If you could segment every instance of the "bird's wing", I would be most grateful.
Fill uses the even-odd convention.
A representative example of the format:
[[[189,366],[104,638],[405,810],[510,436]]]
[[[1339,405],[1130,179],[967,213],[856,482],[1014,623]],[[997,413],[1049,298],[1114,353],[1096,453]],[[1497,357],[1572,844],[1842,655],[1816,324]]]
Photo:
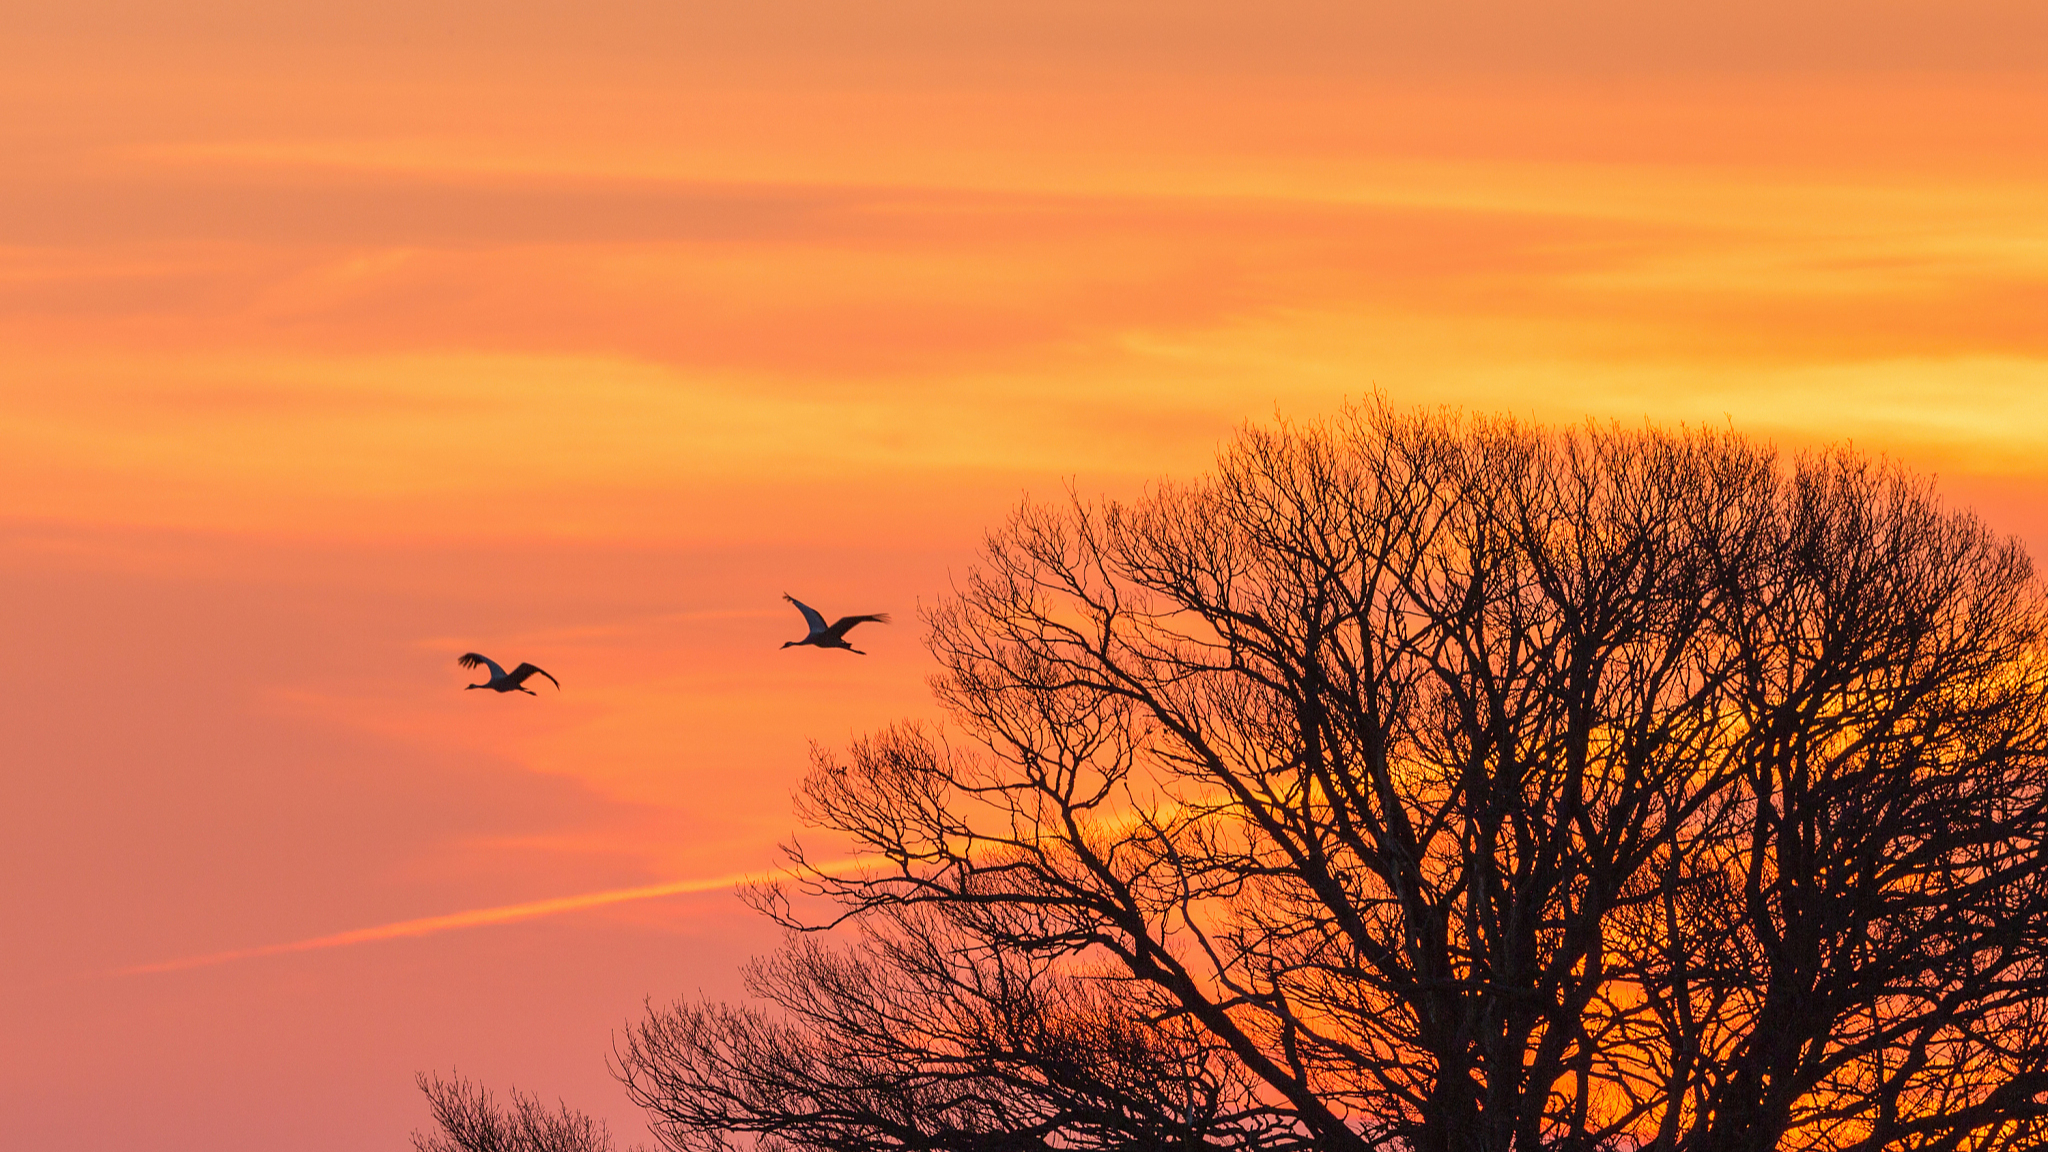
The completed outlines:
[[[458,660],[459,665],[469,668],[475,668],[479,666],[488,667],[492,680],[503,679],[506,675],[504,669],[494,661],[477,653],[472,652],[461,656]]]
[[[510,675],[509,680],[515,687],[520,685],[533,674],[539,674],[554,683],[558,690],[561,686],[557,680],[544,670],[528,661],[519,665]]]
[[[815,636],[827,632],[827,626],[825,620],[819,612],[786,593],[782,597],[796,607],[803,615],[807,623],[811,635]]]
[[[826,630],[827,635],[837,638],[842,638],[853,627],[864,622],[890,623],[890,616],[886,613],[854,615],[840,618]]]

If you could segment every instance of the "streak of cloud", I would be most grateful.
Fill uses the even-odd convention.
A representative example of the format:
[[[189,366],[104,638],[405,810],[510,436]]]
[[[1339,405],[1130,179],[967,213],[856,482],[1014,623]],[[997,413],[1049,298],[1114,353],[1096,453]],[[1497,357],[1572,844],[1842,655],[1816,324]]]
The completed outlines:
[[[407,920],[294,941],[192,956],[119,969],[116,975],[142,975],[189,970],[262,957],[312,951],[527,920],[635,901],[729,889],[745,883],[768,878],[769,874],[756,872],[606,890]],[[823,871],[834,872],[871,863],[877,858],[859,857],[824,866]]]

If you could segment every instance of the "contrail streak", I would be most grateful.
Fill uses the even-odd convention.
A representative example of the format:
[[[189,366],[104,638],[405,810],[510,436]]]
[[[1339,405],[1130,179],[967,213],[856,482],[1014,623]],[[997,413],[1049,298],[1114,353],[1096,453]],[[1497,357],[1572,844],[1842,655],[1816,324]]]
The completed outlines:
[[[153,974],[206,967],[247,959],[331,948],[525,920],[631,901],[718,890],[749,881],[768,878],[774,873],[754,872],[609,890],[408,920],[291,942],[213,953],[118,969],[116,975]],[[1097,827],[1114,832],[1179,811],[1182,805],[1172,802],[1150,812],[1133,812],[1100,823]],[[817,871],[829,874],[889,861],[882,855],[866,855],[817,866]]]
[[[119,969],[119,975],[151,974],[200,968],[246,959],[331,948],[525,920],[632,901],[712,891],[767,877],[770,873],[755,872],[705,879],[678,881],[594,892],[407,920],[297,941],[201,955]],[[820,871],[835,872],[870,863],[879,858],[859,857],[824,866]]]

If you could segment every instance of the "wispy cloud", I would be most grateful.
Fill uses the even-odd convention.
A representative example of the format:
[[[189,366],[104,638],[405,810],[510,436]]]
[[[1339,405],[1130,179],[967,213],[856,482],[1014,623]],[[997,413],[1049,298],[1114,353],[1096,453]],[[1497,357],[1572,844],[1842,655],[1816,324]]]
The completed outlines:
[[[729,889],[746,882],[768,878],[769,874],[756,872],[606,890],[400,921],[307,939],[193,956],[118,969],[117,975],[141,975],[189,970],[262,957],[320,950],[527,920],[628,902]],[[860,857],[825,866],[824,871],[833,872],[855,868],[873,862],[874,858]]]

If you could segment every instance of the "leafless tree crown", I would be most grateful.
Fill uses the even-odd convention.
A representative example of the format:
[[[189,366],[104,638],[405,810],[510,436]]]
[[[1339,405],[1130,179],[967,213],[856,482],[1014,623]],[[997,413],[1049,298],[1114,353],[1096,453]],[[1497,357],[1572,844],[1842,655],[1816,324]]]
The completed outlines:
[[[613,1152],[613,1143],[606,1125],[563,1104],[550,1111],[538,1097],[511,1090],[509,1107],[500,1106],[492,1092],[457,1075],[449,1079],[422,1073],[416,1082],[430,1103],[436,1131],[413,1133],[412,1141],[415,1152]]]
[[[1225,1148],[1505,1152],[1543,1148],[1713,1152],[2021,1149],[2048,1141],[2048,865],[2048,667],[2043,599],[2023,552],[1898,468],[1839,449],[1789,461],[1731,432],[1542,428],[1366,406],[1319,427],[1245,431],[1211,477],[1123,503],[1028,504],[988,540],[982,562],[927,617],[948,728],[894,727],[818,760],[798,799],[803,820],[889,864],[849,873],[815,867],[794,847],[795,885],[754,892],[757,905],[799,933],[838,926],[850,945],[802,934],[750,973],[760,1005],[685,1004],[656,1011],[621,1043],[619,1072],[671,1147],[853,1149]]]

